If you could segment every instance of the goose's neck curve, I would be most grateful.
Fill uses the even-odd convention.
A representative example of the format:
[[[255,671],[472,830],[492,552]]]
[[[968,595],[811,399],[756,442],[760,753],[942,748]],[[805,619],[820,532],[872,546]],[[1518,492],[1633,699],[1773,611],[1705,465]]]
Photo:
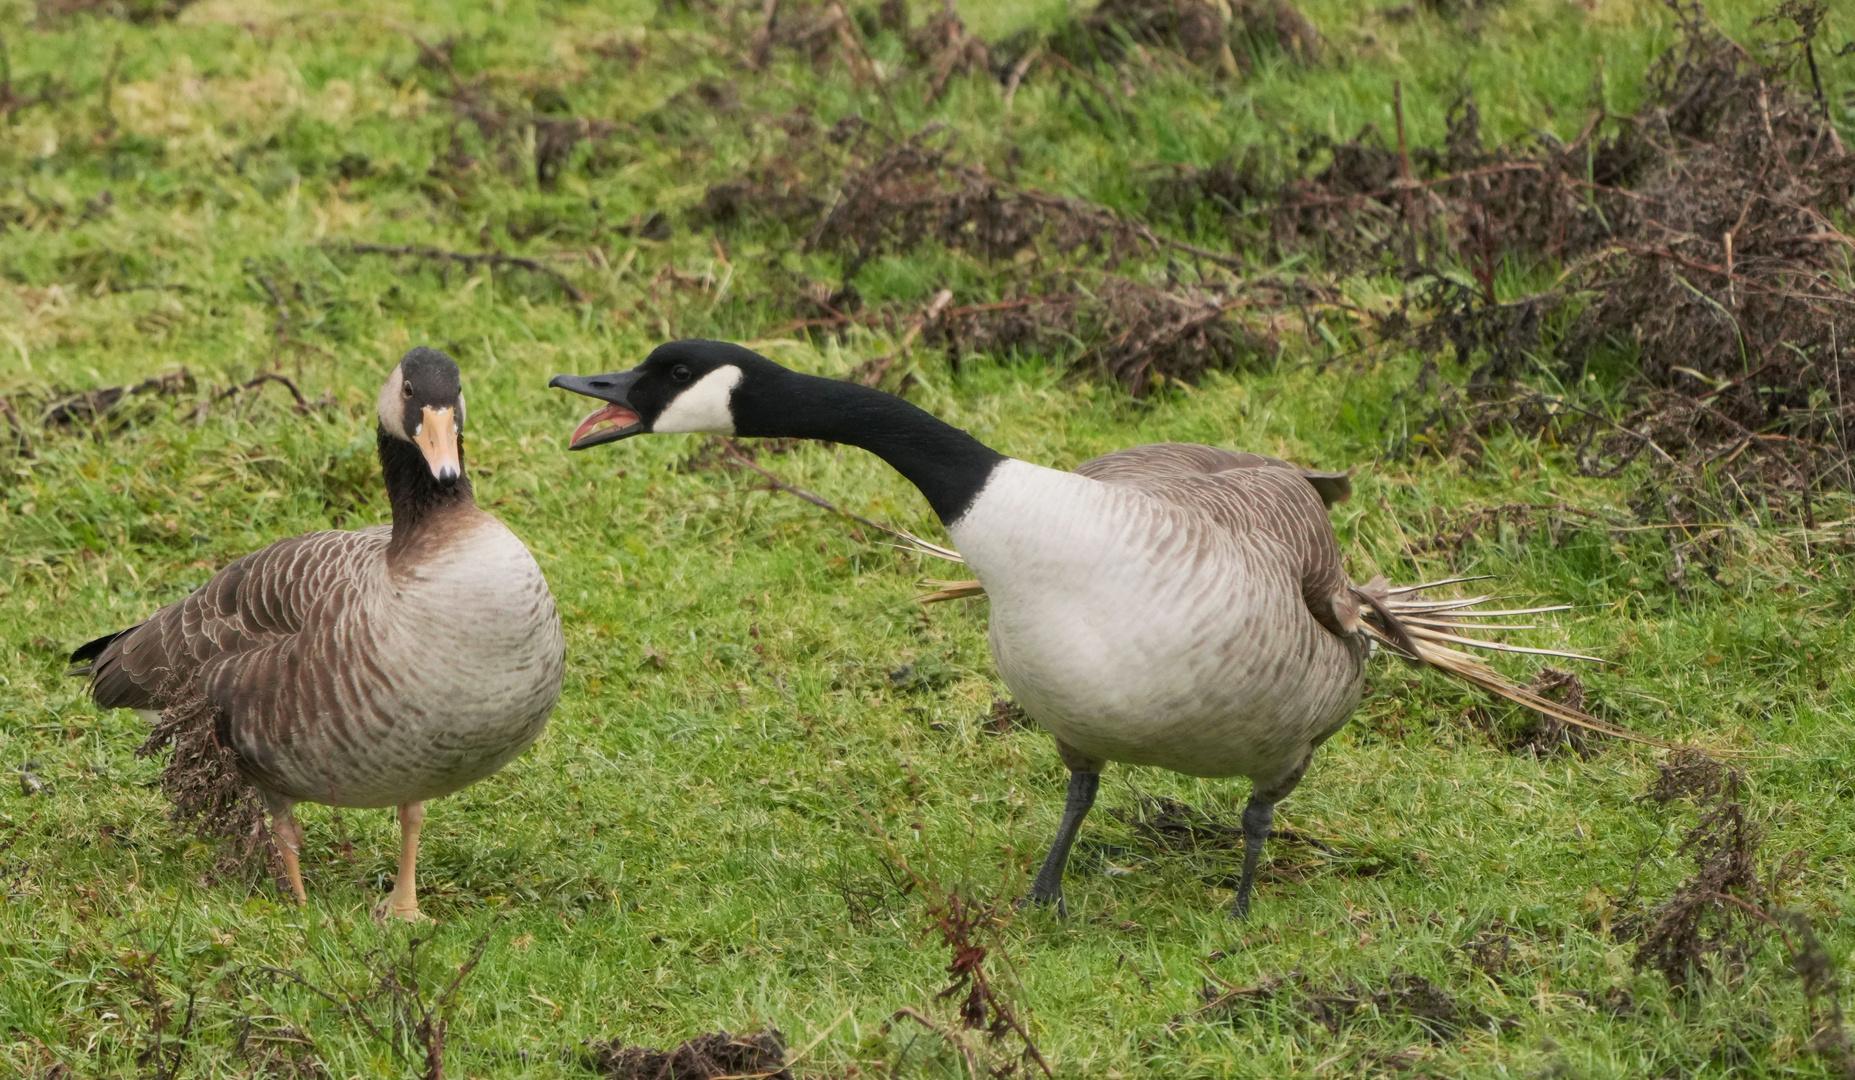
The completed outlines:
[[[457,509],[475,507],[473,490],[467,472],[451,483],[442,483],[434,477],[423,455],[417,447],[380,429],[377,433],[378,454],[391,507],[393,527],[389,558],[408,550],[438,521]],[[464,449],[460,442],[458,450],[460,471],[465,470]]]
[[[943,523],[951,526],[970,508],[996,467],[1007,458],[966,433],[897,396],[849,382],[786,371],[752,395],[737,395],[733,406],[735,433],[742,436],[805,438],[853,445],[876,454],[921,491]]]

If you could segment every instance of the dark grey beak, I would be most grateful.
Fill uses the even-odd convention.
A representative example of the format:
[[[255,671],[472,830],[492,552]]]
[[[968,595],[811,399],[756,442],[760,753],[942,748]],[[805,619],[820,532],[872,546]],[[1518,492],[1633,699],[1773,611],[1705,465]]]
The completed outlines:
[[[560,388],[610,403],[584,419],[575,430],[569,445],[570,450],[580,450],[644,433],[646,428],[640,416],[628,401],[628,393],[640,376],[640,371],[632,371],[591,376],[557,375],[549,381],[550,388]]]

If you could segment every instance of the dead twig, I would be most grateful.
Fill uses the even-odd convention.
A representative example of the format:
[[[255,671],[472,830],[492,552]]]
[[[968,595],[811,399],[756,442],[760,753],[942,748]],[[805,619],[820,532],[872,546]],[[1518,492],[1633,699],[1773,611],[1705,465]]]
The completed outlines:
[[[247,268],[269,297],[276,310],[273,328],[274,338],[271,360],[275,362],[284,345],[290,318],[289,308],[278,287],[272,279],[258,270],[254,260],[247,260]]]
[[[975,1055],[970,1047],[914,1008],[905,1006],[896,1011],[892,1018],[898,1020],[905,1017],[913,1020],[942,1037],[950,1045],[959,1050],[965,1059],[970,1077],[978,1077],[982,1075]]]
[[[9,399],[0,396],[0,413],[4,413],[13,429],[19,444],[21,455],[28,458],[36,458],[35,447],[26,427]]]
[[[795,496],[820,508],[882,532],[910,542],[915,542],[915,538],[905,532],[842,509],[821,496],[789,484],[751,459],[730,439],[717,436],[717,440],[730,458],[758,473],[768,481],[771,490],[781,491]]]
[[[536,259],[497,252],[459,252],[419,245],[387,245],[347,241],[338,248],[359,255],[369,254],[417,258],[444,263],[452,263],[466,267],[483,266],[513,267],[546,277],[556,283],[576,304],[591,304],[591,298],[576,286],[560,271]]]
[[[119,42],[115,45],[110,61],[103,78],[100,93],[100,101],[102,129],[99,133],[101,141],[106,143],[114,139],[118,126],[118,122],[113,110],[112,100],[117,76],[123,56],[123,45]]]
[[[833,0],[832,7],[840,37],[847,50],[861,61],[863,75],[874,87],[884,107],[893,133],[899,136],[903,129],[888,86],[884,81],[863,37],[861,29],[854,19],[850,17],[841,0]]]
[[[1007,116],[1011,114],[1015,97],[1022,82],[1034,63],[1042,57],[1043,45],[1039,43],[1013,64],[1006,82],[1003,94],[1003,107]]]
[[[764,0],[760,27],[754,32],[749,53],[749,66],[756,71],[764,71],[769,58],[774,29],[777,19],[780,0]]]
[[[243,392],[255,389],[267,383],[276,383],[286,388],[293,397],[295,410],[300,414],[307,415],[313,408],[299,388],[291,379],[277,373],[263,373],[244,383],[230,387],[211,398],[211,404],[222,402]],[[203,418],[207,405],[203,404],[196,413],[196,418]]]

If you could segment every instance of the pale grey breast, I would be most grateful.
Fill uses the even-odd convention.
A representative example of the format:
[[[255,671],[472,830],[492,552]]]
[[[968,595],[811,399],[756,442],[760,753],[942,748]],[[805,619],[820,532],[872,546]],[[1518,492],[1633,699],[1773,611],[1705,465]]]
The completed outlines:
[[[1213,448],[1159,446],[1120,451],[1067,474],[1011,460],[1000,466],[967,515],[953,525],[953,538],[991,597],[993,647],[1002,675],[1028,711],[1058,738],[1091,756],[1207,776],[1272,777],[1297,762],[1350,717],[1362,687],[1364,643],[1323,624],[1336,619],[1332,598],[1350,589],[1321,499],[1298,470],[1261,459],[1232,466]]]

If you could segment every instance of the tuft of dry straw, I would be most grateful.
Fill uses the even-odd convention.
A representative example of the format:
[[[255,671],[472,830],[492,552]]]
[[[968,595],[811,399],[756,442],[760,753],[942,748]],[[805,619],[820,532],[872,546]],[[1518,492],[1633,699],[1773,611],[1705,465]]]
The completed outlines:
[[[223,841],[213,868],[216,874],[247,878],[281,869],[259,793],[238,769],[235,752],[222,738],[220,710],[195,687],[187,686],[163,694],[170,702],[136,754],[145,758],[170,751],[158,785],[171,803],[169,818],[178,828],[189,829],[202,839]]]

